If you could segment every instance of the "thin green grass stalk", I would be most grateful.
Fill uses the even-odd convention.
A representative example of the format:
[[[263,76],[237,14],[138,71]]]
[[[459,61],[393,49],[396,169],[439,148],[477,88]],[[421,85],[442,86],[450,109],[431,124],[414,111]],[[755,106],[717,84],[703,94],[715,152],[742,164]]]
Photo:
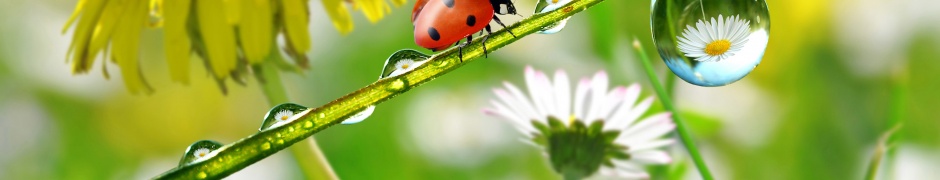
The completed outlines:
[[[306,179],[319,180],[334,180],[338,178],[334,171],[319,147],[315,138],[310,137],[309,140],[301,144],[295,145],[290,147],[290,151],[298,165],[300,170]],[[267,98],[270,107],[283,103],[290,102],[280,77],[280,71],[272,61],[282,59],[278,58],[269,58],[265,64],[257,67],[262,71],[257,76],[263,92]],[[280,56],[276,52],[272,51],[272,57]]]
[[[900,123],[884,133],[879,139],[867,168],[866,176],[865,180],[875,180],[877,177],[877,173],[883,159],[886,154],[892,149],[889,141],[892,137],[892,136],[897,130],[901,128]]]
[[[320,107],[310,109],[295,115],[295,119],[285,125],[259,132],[227,145],[213,152],[214,156],[208,158],[202,161],[172,169],[154,178],[157,179],[219,179],[227,176],[311,136],[316,133],[339,123],[348,117],[371,105],[378,104],[412,89],[458,68],[484,55],[482,38],[478,38],[463,48],[462,59],[457,48],[451,48],[434,55],[428,61],[412,71],[395,77],[385,78],[324,105]],[[534,33],[545,27],[556,23],[597,4],[605,0],[574,0],[567,5],[551,12],[536,14],[491,34],[486,42],[487,51],[493,52],[526,36]]]
[[[708,167],[694,143],[692,139],[691,135],[688,131],[686,126],[679,113],[673,105],[669,92],[666,91],[657,76],[649,58],[645,51],[638,40],[634,40],[633,45],[641,61],[653,87],[657,93],[658,96],[665,109],[671,112],[674,122],[676,125],[676,130],[683,144],[686,148],[691,156],[703,179],[708,180],[712,180],[714,179]]]

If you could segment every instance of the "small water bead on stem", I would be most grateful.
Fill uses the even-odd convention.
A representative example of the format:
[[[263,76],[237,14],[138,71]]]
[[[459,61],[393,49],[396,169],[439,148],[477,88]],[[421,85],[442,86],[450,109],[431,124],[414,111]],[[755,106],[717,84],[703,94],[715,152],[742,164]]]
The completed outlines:
[[[559,8],[571,2],[573,0],[539,0],[537,4],[536,3],[535,13],[543,13],[551,11]],[[567,18],[558,22],[553,24],[542,28],[538,33],[543,34],[553,34],[561,31],[566,25],[568,19],[571,18]]]
[[[196,142],[195,142],[188,147],[187,148],[183,156],[180,161],[178,166],[182,166],[193,163],[199,162],[215,155],[214,152],[218,149],[224,145],[215,141],[207,140],[201,140]]]
[[[765,0],[729,0],[723,1],[701,0],[653,0],[651,20],[653,39],[659,53],[670,70],[679,77],[689,83],[701,86],[723,86],[742,79],[752,71],[761,61],[769,39],[769,14]]]
[[[401,50],[394,53],[386,60],[379,78],[380,79],[395,77],[411,71],[427,62],[430,56],[426,55],[415,50],[407,49]],[[370,116],[375,111],[375,106],[368,106],[363,110],[351,116],[340,124],[355,124],[363,121]],[[407,85],[406,81],[402,79],[396,79],[394,83],[388,89],[392,91],[399,91],[404,90]]]

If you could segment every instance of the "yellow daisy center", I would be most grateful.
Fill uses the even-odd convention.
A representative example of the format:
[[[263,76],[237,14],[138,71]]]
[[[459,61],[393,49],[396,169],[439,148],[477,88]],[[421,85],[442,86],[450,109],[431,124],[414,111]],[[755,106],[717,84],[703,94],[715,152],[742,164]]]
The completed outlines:
[[[726,40],[716,40],[706,45],[705,50],[704,50],[706,54],[714,56],[720,55],[726,52],[730,49],[731,43],[730,41]]]
[[[280,119],[282,120],[286,120],[290,117],[286,116],[281,116]]]
[[[559,0],[552,0],[553,5],[554,3],[558,3]]]
[[[198,155],[199,157],[203,157],[207,154],[205,153],[199,153]]]
[[[408,69],[409,65],[410,64],[403,64],[402,66],[401,64],[401,69]]]

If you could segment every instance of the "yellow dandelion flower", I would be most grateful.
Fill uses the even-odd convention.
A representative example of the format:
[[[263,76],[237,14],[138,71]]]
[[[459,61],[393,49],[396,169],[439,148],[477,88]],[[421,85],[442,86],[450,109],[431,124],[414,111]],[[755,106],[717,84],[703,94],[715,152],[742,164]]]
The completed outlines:
[[[79,0],[72,15],[63,28],[63,34],[72,27],[73,35],[67,58],[74,74],[87,73],[97,58],[109,59],[118,65],[127,89],[133,93],[153,91],[142,75],[139,59],[142,32],[147,28],[163,28],[164,46],[170,77],[174,82],[189,84],[189,65],[194,55],[204,61],[205,67],[212,77],[219,82],[220,88],[225,92],[225,81],[230,78],[238,83],[243,83],[250,69],[265,65],[275,66],[282,70],[294,71],[309,66],[306,54],[312,46],[309,33],[310,10],[308,6],[309,0],[151,0],[147,1],[125,0]],[[352,31],[353,27],[346,3],[353,3],[353,9],[362,10],[366,17],[373,23],[383,18],[391,9],[385,0],[322,0],[326,11],[334,21],[334,25],[342,35]],[[288,65],[279,58],[280,48],[295,61],[295,65]],[[276,39],[279,35],[284,37],[286,47],[278,48]],[[406,0],[391,0],[396,7],[404,4]],[[107,79],[107,70],[103,70]]]

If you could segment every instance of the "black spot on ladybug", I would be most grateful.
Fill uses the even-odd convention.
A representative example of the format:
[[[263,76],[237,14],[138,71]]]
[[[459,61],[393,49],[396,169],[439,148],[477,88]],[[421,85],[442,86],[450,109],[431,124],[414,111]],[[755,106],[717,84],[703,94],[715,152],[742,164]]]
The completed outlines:
[[[439,33],[434,27],[430,27],[428,30],[428,33],[432,40],[437,41],[441,38]]]
[[[455,4],[454,1],[456,0],[443,0],[444,4],[449,8],[453,8]]]
[[[476,19],[474,15],[469,15],[467,18],[466,23],[467,25],[472,27],[473,26],[475,25],[476,21]]]

